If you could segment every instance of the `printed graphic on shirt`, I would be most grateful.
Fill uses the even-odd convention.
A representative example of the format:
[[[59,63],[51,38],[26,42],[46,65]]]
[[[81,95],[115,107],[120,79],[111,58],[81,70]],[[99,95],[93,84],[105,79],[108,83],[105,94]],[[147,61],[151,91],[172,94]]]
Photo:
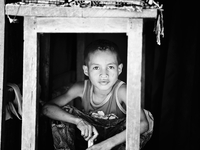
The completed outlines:
[[[92,117],[101,119],[108,120],[118,119],[118,117],[113,113],[105,115],[106,114],[102,111],[92,111],[88,114],[90,114],[91,117],[92,115]]]

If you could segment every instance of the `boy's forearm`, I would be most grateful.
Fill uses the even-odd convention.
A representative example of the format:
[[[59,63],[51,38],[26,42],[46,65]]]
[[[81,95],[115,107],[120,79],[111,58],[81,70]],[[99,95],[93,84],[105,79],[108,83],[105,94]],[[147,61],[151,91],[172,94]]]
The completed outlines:
[[[111,146],[112,148],[126,141],[126,130],[123,131],[108,139],[107,139],[111,144]],[[147,131],[148,129],[148,123],[146,121],[142,121],[140,125],[140,134],[141,134]]]
[[[44,115],[52,119],[61,121],[70,123],[75,124],[77,124],[80,120],[80,118],[78,118],[70,114],[63,110],[59,107],[55,105],[51,104],[48,104],[44,106],[42,111]]]
[[[111,144],[111,146],[112,148],[126,141],[126,130],[123,131],[108,139],[107,139]]]
[[[148,120],[144,120],[140,122],[140,134],[142,134],[147,131],[148,131],[149,127],[149,125],[147,121]]]

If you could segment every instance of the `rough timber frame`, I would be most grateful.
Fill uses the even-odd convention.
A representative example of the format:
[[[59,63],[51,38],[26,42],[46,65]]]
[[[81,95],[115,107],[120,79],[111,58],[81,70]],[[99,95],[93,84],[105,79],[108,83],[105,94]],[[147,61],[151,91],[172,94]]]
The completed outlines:
[[[4,113],[3,108],[3,102],[4,80],[4,54],[5,32],[5,15],[4,0],[3,0],[1,1],[0,2],[0,19],[1,17],[0,22],[0,126],[1,124],[0,129],[0,148],[1,150],[2,140],[3,127],[3,111]]]
[[[143,20],[145,18],[156,18],[156,10],[145,10],[142,12],[133,12],[118,10],[112,10],[88,8],[83,8],[51,7],[19,5],[8,4],[6,7],[6,15],[23,16],[24,18],[24,36],[23,79],[23,98],[22,131],[22,150],[37,150],[37,93],[39,57],[38,38],[38,33],[126,33],[128,37],[127,74],[127,119],[126,150],[139,150],[140,112],[141,95],[142,49],[142,42]],[[4,67],[3,63],[4,59],[4,37],[4,22],[1,21],[0,29],[0,55],[1,59],[0,68],[0,109],[2,113],[2,99],[3,95],[2,91],[3,83],[3,73]],[[1,4],[1,17],[4,18],[3,6]],[[0,120],[2,123],[2,114]]]

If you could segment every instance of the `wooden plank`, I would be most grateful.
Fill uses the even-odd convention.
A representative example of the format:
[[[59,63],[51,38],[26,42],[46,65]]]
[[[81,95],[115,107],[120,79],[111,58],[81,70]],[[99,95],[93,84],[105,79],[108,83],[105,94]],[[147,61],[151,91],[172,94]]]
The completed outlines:
[[[113,2],[130,2],[134,4],[138,4],[137,5],[141,4],[142,0],[97,0],[100,1]],[[77,1],[82,1],[80,0],[74,0]],[[92,1],[97,1],[95,0],[89,0]]]
[[[127,51],[128,56],[127,69],[128,70],[127,75],[127,121],[126,128],[127,126],[126,141],[126,149],[129,150],[139,150],[140,132],[140,118],[141,98],[141,74],[142,54],[142,36],[143,20],[141,19],[130,19],[129,21],[128,30],[127,35],[128,33],[128,53]]]
[[[54,0],[55,1],[47,0],[22,0],[22,2],[26,2],[26,3],[30,2],[35,3],[45,3],[49,4],[51,1],[51,3],[55,2],[59,3],[59,2],[63,3],[61,2],[65,0],[60,1],[62,0],[56,0],[58,1]],[[141,2],[141,0],[97,0],[100,1],[109,1],[113,2],[111,1],[118,2],[118,1],[121,2],[131,2],[135,4],[140,4]],[[77,1],[83,1],[81,0],[74,0]],[[95,0],[89,0],[92,1],[97,1]]]
[[[35,150],[37,146],[36,138],[37,134],[37,126],[36,128],[37,122],[37,84],[38,76],[37,72],[38,68],[37,58],[38,60],[37,45],[37,35],[35,29],[36,24],[35,23],[35,18],[33,17],[25,17],[24,20],[24,51],[23,78],[23,101],[22,128],[22,150]]]
[[[127,19],[125,18],[54,18],[46,17],[48,18],[39,17],[41,18],[37,18],[37,32],[46,33],[95,33],[126,33],[127,29]]]
[[[35,5],[29,6],[31,5],[21,5],[11,4],[7,4],[6,7],[6,14],[8,15],[21,16],[29,16],[48,17],[75,17],[82,18],[86,17],[95,18],[156,18],[157,14],[157,10],[155,9],[145,9],[141,12],[132,11],[126,10],[115,9],[97,8],[90,8],[70,7],[62,7]]]
[[[5,43],[4,45],[5,41],[5,10],[4,8],[5,4],[4,0],[0,1],[0,19],[1,17],[0,22],[0,125],[1,123],[0,132],[0,149],[1,149],[3,144],[3,140],[2,138],[3,134],[2,134],[4,130],[3,127],[4,127],[3,124],[3,120],[4,122],[3,117],[4,119],[3,114],[3,99],[4,83],[4,49]]]

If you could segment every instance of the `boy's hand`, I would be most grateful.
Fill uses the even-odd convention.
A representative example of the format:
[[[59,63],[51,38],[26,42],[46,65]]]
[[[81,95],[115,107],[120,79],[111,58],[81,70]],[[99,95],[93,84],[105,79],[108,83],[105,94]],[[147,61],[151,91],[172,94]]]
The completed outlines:
[[[97,138],[98,134],[98,133],[95,127],[89,124],[88,122],[81,119],[77,124],[77,128],[81,131],[81,135],[83,136],[86,141],[88,141],[88,140],[92,141]]]
[[[125,142],[126,138],[126,130],[123,131],[115,135],[114,136],[107,139],[103,141],[88,148],[85,150],[110,150],[117,145],[121,144],[121,143]]]

